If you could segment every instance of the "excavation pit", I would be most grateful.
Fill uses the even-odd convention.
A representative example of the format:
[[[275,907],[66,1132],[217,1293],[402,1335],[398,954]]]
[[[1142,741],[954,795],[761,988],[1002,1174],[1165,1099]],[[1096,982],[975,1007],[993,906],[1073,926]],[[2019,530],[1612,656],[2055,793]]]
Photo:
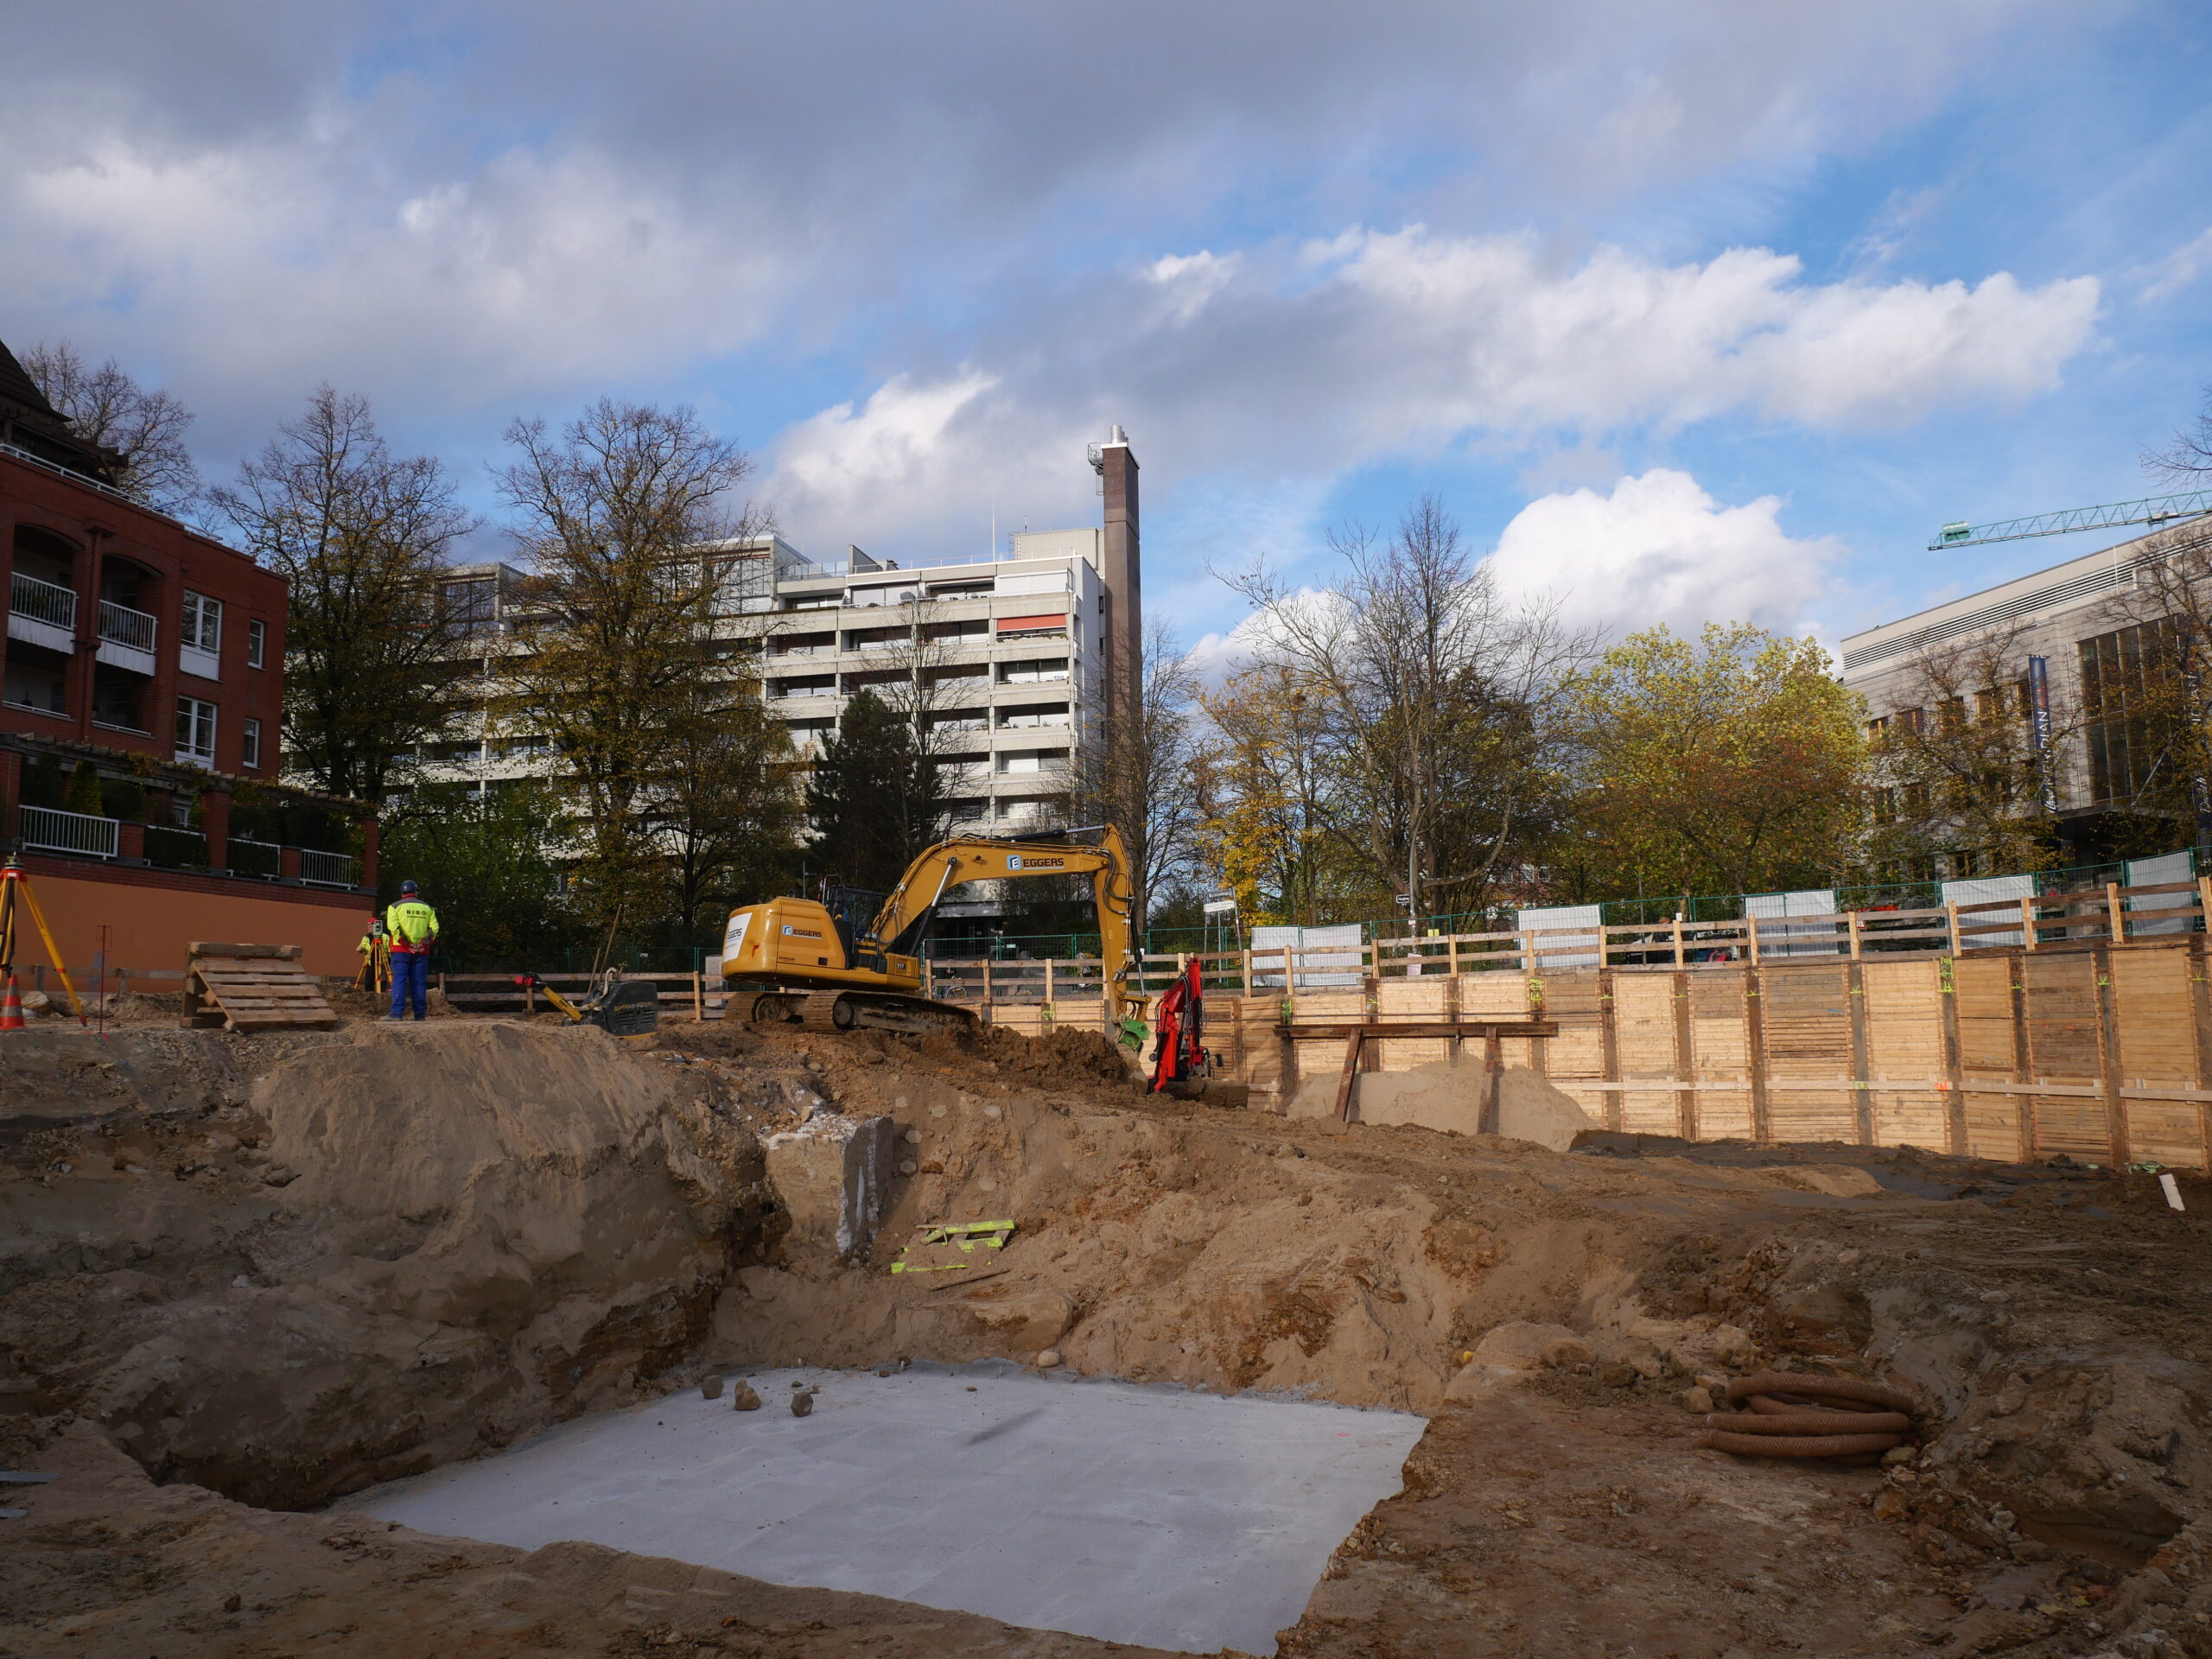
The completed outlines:
[[[1400,1490],[1402,1466],[1426,1426],[1418,1415],[1162,1386],[1030,1375],[1011,1365],[919,1366],[891,1376],[798,1369],[747,1372],[765,1405],[743,1414],[694,1389],[652,1403],[569,1421],[503,1453],[363,1491],[340,1506],[423,1531],[532,1548],[563,1541],[587,1541],[787,1584],[858,1592],[1102,1639],[1192,1651],[1274,1652],[1276,1632],[1297,1622],[1332,1552],[1372,1505]],[[787,1401],[797,1381],[819,1389],[810,1415],[793,1417]]]

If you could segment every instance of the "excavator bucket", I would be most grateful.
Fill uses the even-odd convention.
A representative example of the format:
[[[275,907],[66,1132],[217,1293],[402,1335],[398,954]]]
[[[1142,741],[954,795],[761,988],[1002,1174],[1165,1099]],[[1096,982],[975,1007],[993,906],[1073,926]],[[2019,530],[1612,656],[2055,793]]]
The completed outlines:
[[[617,1038],[648,1035],[657,1031],[660,997],[656,985],[650,981],[629,980],[617,982],[584,1006],[586,1022],[599,1026]]]

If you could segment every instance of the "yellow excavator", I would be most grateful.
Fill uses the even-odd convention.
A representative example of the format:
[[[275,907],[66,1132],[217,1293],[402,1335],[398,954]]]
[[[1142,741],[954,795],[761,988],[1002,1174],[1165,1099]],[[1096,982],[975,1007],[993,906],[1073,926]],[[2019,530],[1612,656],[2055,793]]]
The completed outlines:
[[[976,1023],[972,1011],[925,996],[921,941],[938,902],[949,889],[969,882],[1089,874],[1092,880],[1109,1011],[1117,1029],[1143,1018],[1146,1000],[1130,993],[1133,888],[1123,842],[1113,825],[1007,837],[957,836],[919,855],[864,929],[820,901],[785,897],[732,912],[725,931],[721,971],[732,991],[724,1016],[842,1032],[862,1027],[912,1033],[965,1028]]]

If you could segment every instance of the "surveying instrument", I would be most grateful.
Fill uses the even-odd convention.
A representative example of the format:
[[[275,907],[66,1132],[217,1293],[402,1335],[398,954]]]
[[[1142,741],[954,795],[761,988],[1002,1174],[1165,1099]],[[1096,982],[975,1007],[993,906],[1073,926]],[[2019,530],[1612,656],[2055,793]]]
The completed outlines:
[[[0,982],[4,982],[4,995],[0,996],[0,1029],[22,1029],[23,1024],[15,962],[19,913],[27,910],[62,982],[80,1026],[87,1024],[85,1010],[33,892],[29,879],[16,855],[10,855],[0,869]]]

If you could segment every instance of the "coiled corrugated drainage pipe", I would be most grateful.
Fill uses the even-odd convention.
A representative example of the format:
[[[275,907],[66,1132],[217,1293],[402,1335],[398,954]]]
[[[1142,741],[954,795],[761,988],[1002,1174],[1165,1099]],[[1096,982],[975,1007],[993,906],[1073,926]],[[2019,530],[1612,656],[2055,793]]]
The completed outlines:
[[[1748,1410],[1710,1414],[1694,1445],[1740,1455],[1815,1459],[1853,1458],[1882,1453],[1901,1444],[1911,1424],[1912,1399],[1901,1392],[1874,1382],[1802,1373],[1764,1372],[1731,1381],[1726,1391],[1728,1401],[1748,1407]]]

